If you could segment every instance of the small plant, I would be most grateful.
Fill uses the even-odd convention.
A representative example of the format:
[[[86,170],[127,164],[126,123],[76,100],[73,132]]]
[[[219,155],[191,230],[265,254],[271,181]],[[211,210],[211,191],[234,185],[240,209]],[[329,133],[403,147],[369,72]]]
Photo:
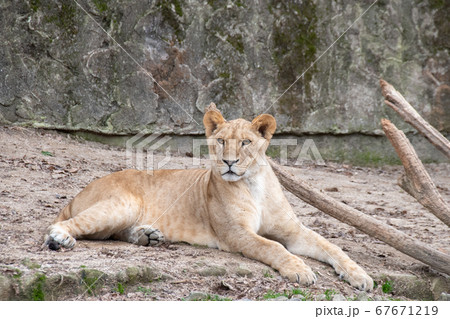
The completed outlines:
[[[118,281],[116,290],[120,295],[124,295],[125,291],[125,288],[123,284],[119,282]]]
[[[294,288],[291,290],[291,294],[294,295],[299,295],[299,294],[303,295],[304,291],[303,293],[303,290]]]
[[[392,282],[390,281],[385,281],[387,282],[383,283],[382,288],[383,293],[387,293],[385,294],[391,293],[393,289],[392,284]]]
[[[273,276],[270,271],[269,269],[265,269],[263,275],[265,278],[273,278]]]
[[[324,293],[326,297],[327,302],[328,301],[331,301],[333,298],[333,294],[334,296],[337,292],[332,289],[330,290],[331,289],[327,289],[327,291],[326,289]]]
[[[89,295],[94,295],[94,292],[96,288],[95,282],[96,284],[96,279],[94,278],[87,278],[83,280],[85,285],[86,285],[86,290]]]
[[[302,301],[314,301],[314,297],[311,292],[299,289],[293,289],[292,291],[293,295],[299,294],[303,296]],[[295,294],[294,292],[295,290]]]

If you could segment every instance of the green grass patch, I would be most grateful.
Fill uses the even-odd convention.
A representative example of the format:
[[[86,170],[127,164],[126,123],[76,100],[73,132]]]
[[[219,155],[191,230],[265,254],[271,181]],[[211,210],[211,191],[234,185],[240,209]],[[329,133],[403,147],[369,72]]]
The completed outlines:
[[[45,299],[44,287],[46,279],[46,276],[43,274],[39,274],[33,286],[31,293],[31,300],[34,301],[44,301]]]
[[[105,0],[93,0],[93,2],[98,11],[101,13],[105,12],[108,8],[107,3],[109,1]]]
[[[281,296],[288,296],[284,293],[277,293],[272,290],[268,290],[263,296],[263,299],[266,300],[273,299],[277,298]]]
[[[386,293],[387,294],[392,292],[393,288],[392,282],[391,281],[387,281],[383,283],[382,288],[383,293]]]
[[[310,291],[299,289],[293,289],[291,292],[293,296],[298,295],[302,295],[303,297],[304,298],[300,298],[304,301],[314,301],[314,296]]]
[[[326,289],[324,293],[326,297],[327,302],[332,300],[334,295],[338,293],[335,290],[331,289],[332,290],[328,289],[327,290]]]
[[[125,287],[122,283],[118,282],[117,285],[116,289],[115,289],[120,295],[124,295],[125,293]]]

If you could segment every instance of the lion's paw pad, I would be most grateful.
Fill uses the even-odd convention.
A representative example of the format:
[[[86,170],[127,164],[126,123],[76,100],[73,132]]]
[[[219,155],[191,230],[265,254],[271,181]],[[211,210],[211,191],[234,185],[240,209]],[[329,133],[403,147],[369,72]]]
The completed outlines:
[[[153,228],[149,226],[139,226],[136,232],[137,237],[136,244],[147,246],[157,246],[163,243],[164,241],[164,236],[162,232],[160,230]]]

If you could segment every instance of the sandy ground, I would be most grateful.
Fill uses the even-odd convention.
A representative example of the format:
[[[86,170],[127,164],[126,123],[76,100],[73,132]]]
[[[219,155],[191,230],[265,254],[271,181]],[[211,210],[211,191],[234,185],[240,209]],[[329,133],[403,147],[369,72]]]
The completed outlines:
[[[121,290],[106,286],[92,295],[85,290],[69,297],[59,296],[60,299],[103,300],[181,300],[196,290],[233,299],[262,300],[269,290],[276,292],[290,291],[295,288],[304,289],[316,296],[327,290],[342,294],[348,298],[353,298],[359,293],[346,283],[339,280],[330,266],[310,259],[305,260],[319,274],[319,281],[312,287],[304,288],[281,278],[277,272],[260,263],[241,256],[203,247],[192,246],[182,243],[168,243],[156,248],[142,247],[114,241],[79,241],[73,250],[56,252],[41,248],[43,232],[62,208],[91,181],[112,172],[127,168],[124,149],[84,141],[56,132],[10,127],[0,127],[0,274],[10,276],[19,272],[23,276],[38,270],[47,275],[77,272],[81,269],[90,268],[101,270],[110,276],[123,272],[130,267],[149,267],[163,279],[150,282],[123,285]],[[288,169],[329,195],[386,223],[443,252],[450,253],[450,239],[448,228],[396,185],[396,181],[403,169],[398,167],[364,168],[332,163],[319,167],[312,165]],[[399,252],[387,245],[322,213],[286,192],[288,198],[302,222],[341,247],[379,283],[378,287],[369,297],[381,296],[392,298],[399,297],[381,293],[382,274],[401,274],[414,275],[421,278],[436,274],[425,265]],[[450,203],[450,164],[431,164],[426,166],[445,200]],[[170,163],[164,168],[192,168],[193,158],[180,155],[172,157]]]

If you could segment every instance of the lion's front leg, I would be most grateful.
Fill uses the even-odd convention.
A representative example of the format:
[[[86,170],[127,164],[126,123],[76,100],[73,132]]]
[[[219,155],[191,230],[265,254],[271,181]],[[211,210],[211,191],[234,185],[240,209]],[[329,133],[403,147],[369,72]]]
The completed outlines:
[[[239,233],[239,236],[235,236],[226,238],[221,248],[225,248],[224,250],[236,252],[240,252],[246,257],[260,261],[279,271],[283,277],[287,277],[290,281],[299,283],[303,285],[309,285],[315,283],[316,279],[316,275],[312,272],[311,268],[304,263],[299,257],[292,254],[283,247],[280,243],[270,240],[258,235],[250,230],[240,229],[240,230],[232,233]]]
[[[333,244],[312,230],[306,227],[297,220],[290,220],[285,223],[283,227],[278,228],[281,234],[280,238],[285,244],[288,250],[294,254],[306,256],[328,263],[333,266],[338,275],[343,279],[348,281],[351,285],[361,290],[371,290],[373,287],[373,280],[368,274],[337,246]]]

